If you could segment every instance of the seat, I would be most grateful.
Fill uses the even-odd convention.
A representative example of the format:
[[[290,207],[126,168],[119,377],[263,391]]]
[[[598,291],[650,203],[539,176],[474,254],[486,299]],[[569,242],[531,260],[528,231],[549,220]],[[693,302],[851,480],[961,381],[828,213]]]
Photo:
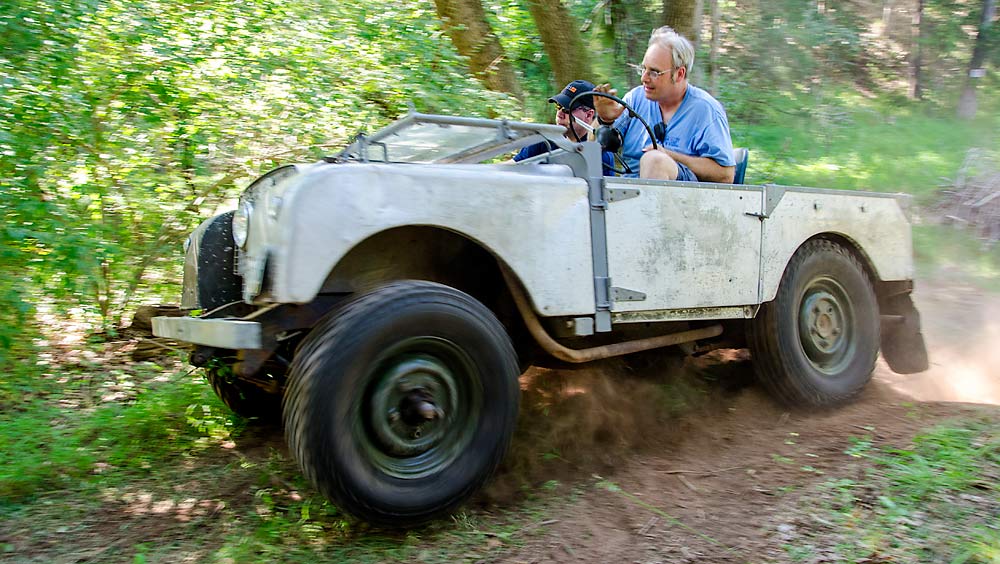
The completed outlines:
[[[749,152],[748,148],[734,148],[733,154],[736,164],[733,184],[743,184],[744,182],[746,170],[748,164]]]

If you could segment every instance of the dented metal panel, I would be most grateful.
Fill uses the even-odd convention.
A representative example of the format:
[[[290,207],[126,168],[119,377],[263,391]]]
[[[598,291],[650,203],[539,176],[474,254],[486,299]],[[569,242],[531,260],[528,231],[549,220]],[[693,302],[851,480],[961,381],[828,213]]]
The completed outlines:
[[[856,243],[867,257],[880,280],[904,280],[913,278],[911,229],[900,202],[905,196],[816,189],[787,187],[763,223],[760,301],[765,302],[774,299],[784,270],[794,252],[802,243],[818,234],[838,234]]]
[[[506,262],[523,283],[537,311],[544,316],[593,314],[595,310],[587,183],[562,165],[535,165],[531,167],[496,165],[348,164],[310,166],[280,194],[280,210],[247,258],[262,264],[265,255],[274,290],[267,300],[285,303],[304,303],[313,299],[333,266],[361,241],[384,230],[412,225],[439,226],[474,239]]]
[[[763,188],[759,186],[736,186],[715,184],[607,179],[608,190],[641,188],[639,196],[610,203],[607,209],[609,272],[613,285],[645,294],[643,301],[614,301],[612,308],[613,313],[651,310],[670,310],[756,304],[760,261],[761,220],[746,213],[759,213],[762,208]],[[634,320],[628,316],[616,315],[615,319],[620,322]],[[670,318],[657,314],[653,318]]]

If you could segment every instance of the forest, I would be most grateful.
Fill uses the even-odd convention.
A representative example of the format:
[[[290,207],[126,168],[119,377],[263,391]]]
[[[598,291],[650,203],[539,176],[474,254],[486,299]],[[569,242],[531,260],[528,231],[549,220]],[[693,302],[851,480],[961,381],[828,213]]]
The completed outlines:
[[[248,424],[225,410],[179,352],[164,348],[154,362],[134,362],[128,353],[146,338],[129,329],[140,307],[179,303],[184,239],[202,220],[231,208],[247,183],[280,164],[313,161],[334,152],[359,131],[375,131],[413,108],[420,112],[551,122],[554,112],[547,99],[574,78],[612,84],[621,94],[638,83],[628,64],[641,62],[651,29],[668,24],[693,40],[697,53],[690,80],[714,94],[728,111],[734,145],[751,149],[747,182],[908,193],[914,196],[914,241],[920,275],[932,278],[943,272],[989,294],[1000,289],[1000,176],[1000,42],[996,0],[444,0],[382,1],[243,0],[221,3],[178,0],[9,0],[0,5],[0,370],[0,521],[0,560],[33,561],[74,559],[46,544],[27,541],[22,528],[56,492],[70,497],[79,515],[88,515],[115,489],[138,480],[168,480],[155,472],[175,457],[206,464],[205,451],[239,439]],[[341,518],[319,498],[275,501],[298,476],[272,454],[254,459],[265,478],[254,499],[269,508],[221,535],[249,534],[260,542],[233,541],[220,549],[202,538],[195,560],[236,561],[279,557],[270,547],[287,541],[375,561],[464,559],[412,537],[369,537]],[[498,522],[474,513],[425,534],[451,543],[462,530],[461,551],[494,556],[523,531],[509,520],[547,523],[543,490],[560,485],[534,471],[529,515]],[[995,562],[1000,552],[994,487],[986,544],[995,552],[978,552],[975,534],[943,552],[896,553],[902,560],[859,560],[873,553],[851,553],[860,562],[927,561]],[[146,538],[129,538],[74,561],[174,561],[179,557]],[[996,470],[999,434],[994,425],[973,427],[993,449],[985,454]],[[619,486],[602,479],[594,486],[609,496]],[[549,461],[564,457],[542,443]],[[774,561],[836,561],[795,559],[790,552]],[[361,548],[342,548],[364,536]],[[171,422],[154,430],[148,420]]]

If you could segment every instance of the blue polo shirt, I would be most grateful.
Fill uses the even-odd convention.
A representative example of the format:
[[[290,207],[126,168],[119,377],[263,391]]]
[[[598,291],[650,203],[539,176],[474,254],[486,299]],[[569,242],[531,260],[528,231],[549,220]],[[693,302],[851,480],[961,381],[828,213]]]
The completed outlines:
[[[513,157],[513,161],[520,161],[558,149],[556,145],[547,141],[543,141],[535,144],[524,147]],[[614,169],[614,160],[613,153],[606,151],[602,151],[602,162],[603,176],[615,176]]]
[[[727,116],[721,104],[705,91],[689,84],[682,102],[667,124],[666,134],[662,144],[667,149],[691,156],[712,158],[721,166],[736,166]],[[627,110],[614,122],[614,127],[621,132],[623,139],[622,156],[633,172],[625,176],[638,176],[639,162],[644,148],[652,144],[646,131],[639,119],[631,119]],[[650,129],[663,122],[658,102],[645,98],[641,85],[626,93],[623,100],[648,122]]]

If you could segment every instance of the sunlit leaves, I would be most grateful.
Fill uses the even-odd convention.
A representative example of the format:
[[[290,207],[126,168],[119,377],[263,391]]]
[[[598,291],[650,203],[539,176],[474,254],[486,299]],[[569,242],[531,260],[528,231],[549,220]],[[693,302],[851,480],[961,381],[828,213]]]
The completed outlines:
[[[194,225],[235,197],[244,184],[270,166],[328,153],[360,128],[375,129],[404,112],[411,101],[418,110],[479,115],[498,110],[516,117],[515,101],[485,91],[466,72],[440,31],[431,2],[366,3],[258,0],[229,3],[194,3],[178,0],[82,0],[54,3],[37,0],[20,0],[0,6],[0,209],[4,210],[0,257],[4,271],[22,275],[0,279],[0,309],[17,312],[43,301],[59,309],[81,304],[108,326],[116,324],[140,291],[173,302],[176,285],[161,283],[164,294],[152,282],[178,279],[180,241]]]

